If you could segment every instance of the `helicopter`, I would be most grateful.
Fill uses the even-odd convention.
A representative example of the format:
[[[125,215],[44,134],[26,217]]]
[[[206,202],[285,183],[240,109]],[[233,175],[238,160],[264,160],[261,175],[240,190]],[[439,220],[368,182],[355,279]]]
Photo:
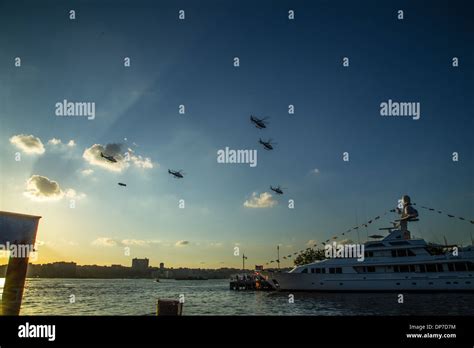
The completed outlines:
[[[266,119],[268,119],[268,117],[261,119],[258,118],[252,115],[250,117],[251,123],[252,121],[253,125],[254,123],[256,128],[261,129],[266,128],[266,123],[267,125]]]
[[[259,143],[263,145],[265,150],[273,150],[273,145],[278,144],[273,142],[272,143],[272,139],[267,140],[269,141],[264,141],[261,139],[259,139]]]
[[[283,193],[283,191],[281,191],[285,188],[282,188],[279,186],[276,187],[270,186],[270,189],[276,193],[280,195],[284,194]]]
[[[118,185],[120,186],[124,186],[124,187],[128,186],[124,183],[119,182]]]
[[[184,178],[184,174],[182,170],[177,171],[168,169],[168,173],[172,175],[176,178],[181,179],[179,178]]]
[[[101,157],[107,159],[108,161],[116,163],[118,161],[112,156],[110,156],[104,155],[101,151],[100,155],[101,153]]]

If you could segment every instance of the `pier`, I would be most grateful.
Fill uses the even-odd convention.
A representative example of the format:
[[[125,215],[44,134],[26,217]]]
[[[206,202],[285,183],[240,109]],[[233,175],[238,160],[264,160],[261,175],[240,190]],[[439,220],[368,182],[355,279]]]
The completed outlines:
[[[274,290],[272,286],[258,273],[254,273],[252,274],[239,274],[231,277],[229,284],[229,290],[240,291],[270,291]]]

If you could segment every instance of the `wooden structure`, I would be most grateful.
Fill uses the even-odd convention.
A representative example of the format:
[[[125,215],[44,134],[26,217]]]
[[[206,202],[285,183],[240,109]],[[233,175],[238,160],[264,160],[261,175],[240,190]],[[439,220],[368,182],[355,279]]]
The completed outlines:
[[[30,252],[32,252],[35,242],[40,216],[36,216],[7,212],[0,211],[0,244],[4,245],[4,250],[10,250],[10,255],[2,297],[2,315],[19,315],[21,306]]]

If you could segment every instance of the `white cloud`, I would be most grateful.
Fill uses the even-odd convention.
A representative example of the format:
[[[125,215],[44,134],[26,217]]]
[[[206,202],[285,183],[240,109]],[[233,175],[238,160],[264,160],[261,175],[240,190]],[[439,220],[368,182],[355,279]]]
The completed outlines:
[[[185,240],[179,240],[181,241],[177,241],[175,244],[175,246],[179,246],[177,247],[182,246],[189,245],[190,243],[189,241]]]
[[[48,145],[52,146],[54,149],[65,150],[75,147],[76,145],[75,141],[71,139],[67,143],[63,143],[61,139],[57,138],[53,138],[49,140],[48,141]]]
[[[153,244],[158,244],[161,242],[157,240],[145,240],[129,239],[125,239],[121,241],[121,244],[127,246],[136,246],[147,247]]]
[[[78,193],[73,189],[67,189],[63,191],[60,186],[59,183],[46,177],[38,175],[33,175],[26,181],[26,189],[24,195],[34,201],[57,201],[61,199],[65,196],[68,198],[80,199],[85,198],[86,195],[83,193]]]
[[[117,240],[112,238],[106,237],[100,237],[91,242],[92,245],[100,247],[105,247],[124,246],[147,247],[154,244],[159,244],[162,243],[158,240],[149,240],[129,239]]]
[[[62,143],[60,139],[54,138],[53,138],[49,140],[48,143],[49,144],[54,145],[58,145]]]
[[[117,242],[111,238],[105,237],[100,237],[96,239],[90,243],[94,246],[101,247],[112,247],[117,245]]]
[[[132,149],[128,149],[127,153],[122,153],[122,144],[108,144],[104,146],[100,144],[94,144],[83,152],[83,157],[89,164],[101,167],[110,171],[121,172],[129,167],[131,162],[135,167],[145,169],[150,169],[154,167],[154,165],[150,158],[137,155]],[[102,153],[107,156],[112,156],[116,161],[115,163],[101,156]]]
[[[311,172],[314,174],[319,174],[320,172],[321,171],[317,168],[313,169]]]
[[[10,143],[12,144],[22,151],[27,154],[44,154],[45,150],[44,146],[41,140],[37,137],[30,135],[21,134],[13,136],[9,139]]]
[[[49,201],[60,200],[64,195],[64,193],[57,182],[49,179],[46,177],[38,175],[32,175],[27,181],[26,186],[26,190],[24,193],[24,195],[35,201]]]
[[[65,191],[65,195],[67,198],[74,199],[82,199],[86,197],[87,196],[83,193],[78,193],[73,189],[68,189]]]
[[[270,193],[266,192],[264,192],[259,195],[255,192],[253,192],[251,197],[250,199],[245,201],[243,205],[248,208],[270,208],[276,205],[277,201],[273,199],[273,197]]]
[[[88,168],[89,169],[85,169],[81,171],[81,174],[85,176],[89,176],[89,175],[93,174],[94,171],[92,169]]]

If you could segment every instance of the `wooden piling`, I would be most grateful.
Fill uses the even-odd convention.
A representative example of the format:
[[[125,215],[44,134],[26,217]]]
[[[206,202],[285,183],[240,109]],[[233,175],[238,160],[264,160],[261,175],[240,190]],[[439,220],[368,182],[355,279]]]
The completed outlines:
[[[177,300],[169,299],[158,299],[157,302],[157,315],[160,316],[181,316],[182,314],[183,303]]]
[[[7,212],[0,212],[0,243],[4,245],[16,246],[17,253],[21,249],[28,254],[24,255],[14,255],[11,253],[7,269],[2,299],[2,315],[8,315],[15,316],[20,314],[22,300],[29,258],[29,253],[34,245],[39,221],[41,217]]]

